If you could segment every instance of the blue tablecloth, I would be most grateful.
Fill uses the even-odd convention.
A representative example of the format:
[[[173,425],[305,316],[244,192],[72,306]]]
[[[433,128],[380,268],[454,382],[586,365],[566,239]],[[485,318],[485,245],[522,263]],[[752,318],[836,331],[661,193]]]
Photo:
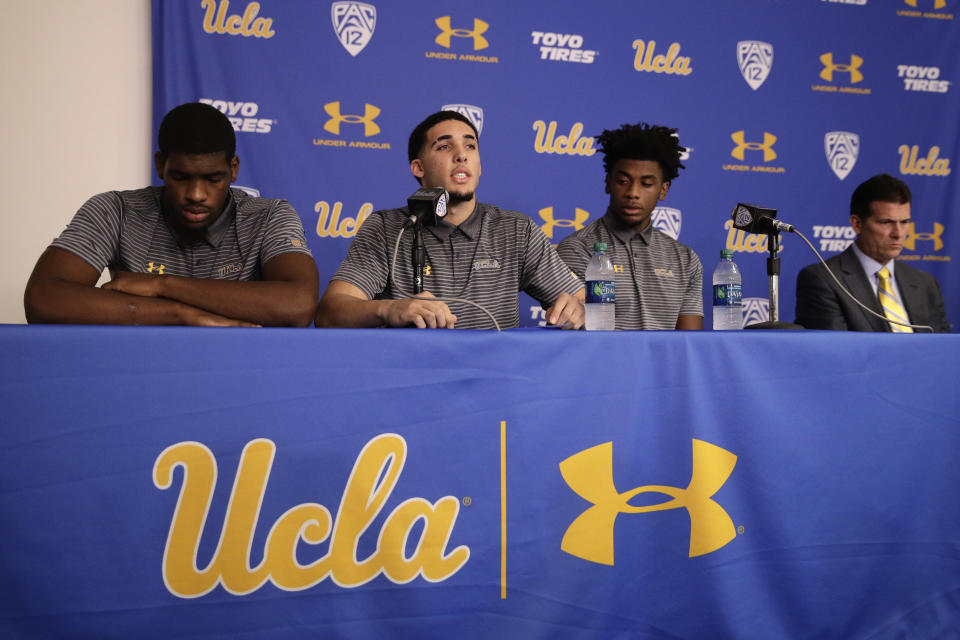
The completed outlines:
[[[7,637],[288,637],[553,638],[950,638],[960,626],[960,439],[960,336],[803,332],[597,333],[526,330],[507,332],[63,327],[0,326],[0,635]]]

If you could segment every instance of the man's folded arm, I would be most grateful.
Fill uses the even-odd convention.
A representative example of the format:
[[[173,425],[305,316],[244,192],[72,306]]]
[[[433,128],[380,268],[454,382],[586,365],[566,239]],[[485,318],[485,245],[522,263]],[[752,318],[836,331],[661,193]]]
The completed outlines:
[[[263,281],[244,282],[125,272],[120,272],[100,289],[95,287],[99,274],[85,261],[66,250],[51,247],[41,256],[28,283],[25,295],[25,311],[29,322],[101,324],[252,326],[307,326],[313,318],[317,294],[317,271],[313,259],[309,255],[292,253],[279,255],[262,266]]]
[[[162,325],[253,326],[254,324],[214,314],[173,300],[161,298],[147,298],[99,288],[95,286],[101,274],[85,261],[67,250],[50,246],[39,259],[29,279],[25,290],[24,305],[27,321],[31,323]]]

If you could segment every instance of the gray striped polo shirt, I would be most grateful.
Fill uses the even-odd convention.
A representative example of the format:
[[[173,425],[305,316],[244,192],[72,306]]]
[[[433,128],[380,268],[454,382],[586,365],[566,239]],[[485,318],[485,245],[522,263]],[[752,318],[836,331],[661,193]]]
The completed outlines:
[[[422,235],[427,256],[423,288],[436,296],[463,298],[483,306],[493,314],[502,329],[519,326],[518,291],[524,291],[548,309],[563,291],[574,295],[584,286],[570,273],[538,226],[527,215],[486,204],[480,204],[459,227],[441,220],[438,226],[424,225]],[[359,287],[369,299],[401,299],[413,292],[412,229],[403,230],[396,261],[395,287],[387,280],[397,238],[408,215],[406,208],[373,212],[363,223],[332,279],[345,281]],[[494,326],[484,312],[470,305],[454,302],[446,303],[457,317],[456,328],[489,329]]]
[[[183,241],[167,223],[162,213],[159,187],[149,187],[137,190],[107,192],[92,197],[83,205],[63,232],[51,245],[67,250],[83,259],[99,272],[108,267],[112,270],[231,280],[260,280],[262,264],[283,253],[302,253],[310,256],[299,215],[286,200],[255,198],[238,189],[231,189],[225,212],[206,230],[205,240]]]
[[[639,234],[624,225],[609,210],[606,215],[564,239],[559,245],[558,252],[569,268],[582,279],[596,242],[605,242],[615,270],[616,286],[616,328],[622,330],[674,330],[680,314],[703,316],[702,284],[703,270],[701,262],[693,250],[650,225]]]

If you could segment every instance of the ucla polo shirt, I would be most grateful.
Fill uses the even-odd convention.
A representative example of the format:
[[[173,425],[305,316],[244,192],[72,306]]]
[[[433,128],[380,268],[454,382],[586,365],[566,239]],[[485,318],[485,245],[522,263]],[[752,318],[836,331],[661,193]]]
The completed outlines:
[[[225,211],[207,230],[203,240],[183,241],[166,221],[161,208],[161,187],[148,187],[140,190],[106,192],[92,197],[80,209],[64,231],[51,245],[70,251],[87,262],[99,272],[108,267],[112,270],[230,280],[260,280],[262,264],[283,253],[299,253],[310,255],[299,216],[286,200],[255,198],[238,189],[231,189]]]
[[[615,270],[616,328],[622,330],[674,330],[680,314],[703,316],[702,284],[703,270],[701,262],[693,250],[650,225],[640,233],[622,224],[609,210],[604,217],[565,238],[558,247],[558,252],[567,265],[579,278],[583,279],[588,261],[592,257],[594,243],[605,242]]]
[[[519,326],[518,293],[524,291],[548,309],[563,292],[575,294],[584,286],[570,272],[538,226],[527,215],[486,204],[478,204],[471,216],[458,227],[442,220],[436,225],[424,224],[422,233],[426,254],[424,290],[442,298],[462,298],[481,305],[493,314],[502,329]],[[369,299],[400,299],[413,294],[412,229],[403,230],[402,226],[408,215],[407,208],[374,211],[363,223],[332,279],[344,281],[359,287]],[[448,306],[457,317],[456,328],[493,329],[491,319],[479,309],[463,303],[447,302]],[[401,233],[393,280],[389,279],[389,268],[394,256],[397,239]]]

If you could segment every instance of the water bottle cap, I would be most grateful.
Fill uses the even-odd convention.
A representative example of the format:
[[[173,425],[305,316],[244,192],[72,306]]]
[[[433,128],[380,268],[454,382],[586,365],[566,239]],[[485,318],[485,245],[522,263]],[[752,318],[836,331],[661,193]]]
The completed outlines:
[[[721,259],[732,259],[734,253],[733,250],[728,249],[724,249],[722,250],[721,251]]]
[[[593,247],[594,251],[603,251],[603,252],[607,251],[608,247],[607,243],[601,242],[596,242]]]

